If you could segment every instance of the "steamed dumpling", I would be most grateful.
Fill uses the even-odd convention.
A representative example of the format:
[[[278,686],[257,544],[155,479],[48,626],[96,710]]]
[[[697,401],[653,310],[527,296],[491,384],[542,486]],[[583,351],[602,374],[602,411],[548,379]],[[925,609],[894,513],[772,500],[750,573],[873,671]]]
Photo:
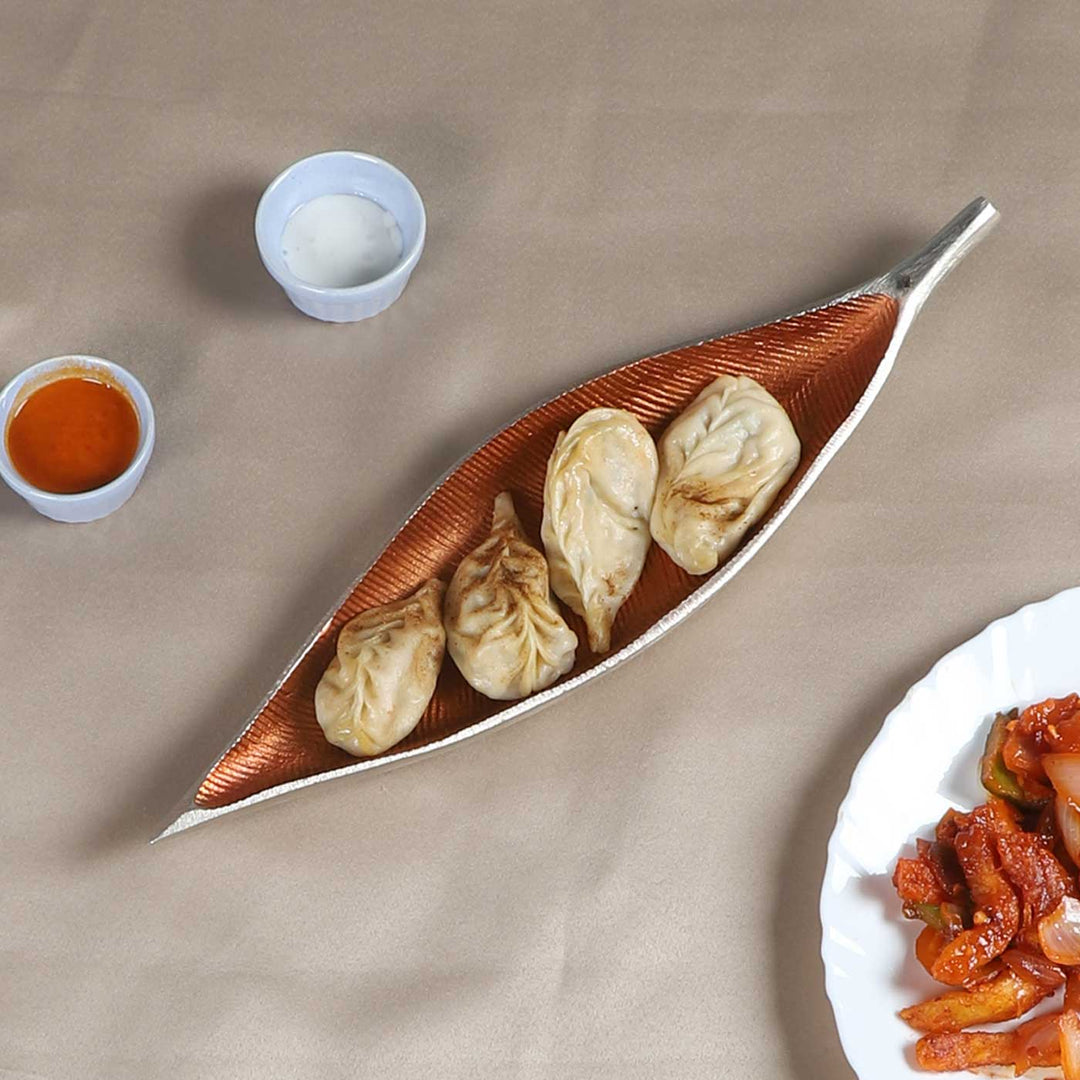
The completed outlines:
[[[495,499],[493,524],[490,537],[462,561],[453,576],[446,597],[444,617],[449,651],[465,679],[482,694],[497,700],[519,699],[548,686],[572,668],[578,638],[564,621],[551,597],[547,564],[542,553],[529,543],[515,512],[511,495],[506,491]]]
[[[656,488],[658,465],[656,450],[651,436],[631,413],[618,409],[600,408],[587,411],[559,436],[547,467],[541,536],[546,550],[554,593],[586,622],[591,651],[599,654],[610,649],[610,633],[615,616],[641,574],[650,544],[649,517]]]
[[[341,627],[336,654],[314,692],[316,717],[328,741],[356,756],[370,756],[386,750],[408,735],[416,726],[431,699],[442,662],[446,638],[441,615],[441,603],[445,586],[432,578],[409,598],[364,611]]]
[[[801,450],[799,439],[783,407],[759,384],[749,377],[724,375],[712,382],[668,428],[659,442],[660,473],[651,518],[652,537],[678,565],[693,574],[708,574],[736,547],[747,530],[764,515],[798,464]]]

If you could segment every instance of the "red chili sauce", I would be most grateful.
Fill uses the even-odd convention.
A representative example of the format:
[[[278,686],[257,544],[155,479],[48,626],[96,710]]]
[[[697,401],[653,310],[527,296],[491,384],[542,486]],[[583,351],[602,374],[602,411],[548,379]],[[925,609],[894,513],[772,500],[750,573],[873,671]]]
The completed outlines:
[[[59,494],[74,494],[102,487],[123,473],[135,456],[140,434],[138,415],[132,402],[121,389],[87,374],[58,378],[33,391],[17,408],[8,423],[6,437],[8,454],[14,467],[25,480],[41,490]]]

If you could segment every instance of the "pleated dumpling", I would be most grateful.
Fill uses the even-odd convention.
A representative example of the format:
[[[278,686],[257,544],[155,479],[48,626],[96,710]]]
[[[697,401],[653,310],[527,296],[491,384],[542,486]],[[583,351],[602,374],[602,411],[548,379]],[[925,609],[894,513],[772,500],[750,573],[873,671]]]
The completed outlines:
[[[339,634],[336,654],[314,692],[316,717],[328,741],[356,756],[378,755],[404,738],[416,727],[433,694],[444,654],[446,640],[440,605],[446,586],[432,578],[408,598],[364,611],[344,625]]]
[[[551,596],[547,563],[542,553],[529,543],[515,512],[511,495],[505,491],[495,499],[492,530],[488,538],[461,562],[452,578],[446,597],[444,617],[449,652],[466,680],[480,693],[497,700],[519,699],[548,686],[572,668],[577,642],[576,634],[566,625]]]
[[[693,574],[708,574],[736,547],[748,529],[765,514],[799,462],[801,447],[796,431],[782,406],[759,384],[747,376],[722,376],[711,383],[669,427],[659,441],[659,478],[651,518],[652,536],[678,565]]]
[[[640,577],[650,545],[649,518],[657,483],[658,461],[652,438],[633,414],[620,409],[598,408],[586,412],[559,436],[547,467],[541,535],[549,563],[552,587],[557,596],[586,621],[590,648],[597,654],[610,649],[610,632],[616,614]]]

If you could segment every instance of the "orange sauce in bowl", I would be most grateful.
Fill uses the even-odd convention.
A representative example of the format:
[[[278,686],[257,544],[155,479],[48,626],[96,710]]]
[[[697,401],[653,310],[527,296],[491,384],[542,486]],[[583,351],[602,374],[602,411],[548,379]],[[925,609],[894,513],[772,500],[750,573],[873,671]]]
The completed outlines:
[[[121,476],[134,458],[141,433],[136,409],[126,393],[117,386],[94,377],[90,371],[51,380],[30,393],[15,409],[7,425],[6,442],[11,464],[27,482],[44,491],[59,494],[81,493],[98,488]]]

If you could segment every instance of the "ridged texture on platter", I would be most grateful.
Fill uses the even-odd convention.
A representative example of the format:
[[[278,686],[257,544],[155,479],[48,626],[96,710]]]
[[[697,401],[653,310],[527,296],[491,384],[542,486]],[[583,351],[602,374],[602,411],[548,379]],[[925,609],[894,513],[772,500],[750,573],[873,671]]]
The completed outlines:
[[[495,495],[510,489],[524,527],[538,545],[546,464],[558,434],[588,409],[606,405],[631,411],[655,437],[719,374],[746,375],[756,379],[778,399],[790,415],[803,446],[800,465],[772,507],[774,513],[860,399],[889,345],[899,308],[887,294],[872,294],[718,339],[646,358],[589,381],[537,408],[486,443],[436,489],[359,582],[324,631],[238,741],[213,768],[196,792],[196,807],[222,807],[275,785],[348,766],[358,760],[326,742],[314,714],[314,689],[331,658],[340,625],[364,609],[398,599],[432,576],[448,581],[458,562],[488,534]],[[681,571],[654,543],[639,582],[619,612],[612,631],[612,653],[634,640],[707,580]],[[416,729],[389,754],[434,742],[490,716],[506,704],[485,699],[465,682],[447,657],[433,699]],[[563,606],[562,611],[581,641],[572,677],[601,660],[588,650],[584,623]]]

